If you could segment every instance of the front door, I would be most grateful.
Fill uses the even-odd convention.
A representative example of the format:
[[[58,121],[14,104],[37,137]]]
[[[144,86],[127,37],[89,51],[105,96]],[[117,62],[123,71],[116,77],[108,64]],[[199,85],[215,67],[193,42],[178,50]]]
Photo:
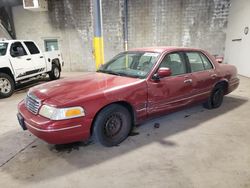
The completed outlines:
[[[26,51],[21,43],[22,42],[15,42],[11,44],[10,50],[10,54],[11,58],[10,59],[12,66],[14,70],[16,80],[24,79],[24,78],[28,77],[28,73],[32,70],[34,69],[34,68],[31,57],[30,56]]]
[[[192,81],[185,62],[183,53],[175,52],[166,55],[163,59],[159,67],[169,67],[172,72],[171,76],[163,78],[158,81],[150,80],[148,82],[148,114],[158,114],[170,111],[176,108],[184,106],[192,102],[192,98],[190,97],[192,92]]]

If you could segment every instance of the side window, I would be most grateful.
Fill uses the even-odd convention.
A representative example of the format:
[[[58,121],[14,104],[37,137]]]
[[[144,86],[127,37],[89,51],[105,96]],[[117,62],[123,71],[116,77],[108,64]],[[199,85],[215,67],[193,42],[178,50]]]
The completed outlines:
[[[186,68],[185,63],[182,58],[180,54],[178,53],[172,53],[167,55],[166,55],[162,61],[160,65],[160,67],[165,67],[170,68],[172,72],[171,76],[185,74],[186,72]]]
[[[204,54],[200,54],[203,61],[204,66],[206,70],[213,69],[213,67],[211,63],[208,59]]]
[[[40,53],[39,50],[36,45],[32,42],[24,42],[28,49],[31,55],[32,54],[39,54]]]
[[[199,53],[197,52],[187,52],[186,54],[189,60],[190,66],[191,66],[191,70],[192,72],[196,72],[205,70],[202,59]]]
[[[24,48],[22,44],[20,43],[22,42],[16,42],[12,44],[10,48],[10,53],[12,57],[18,57],[22,56],[27,55],[27,53]]]

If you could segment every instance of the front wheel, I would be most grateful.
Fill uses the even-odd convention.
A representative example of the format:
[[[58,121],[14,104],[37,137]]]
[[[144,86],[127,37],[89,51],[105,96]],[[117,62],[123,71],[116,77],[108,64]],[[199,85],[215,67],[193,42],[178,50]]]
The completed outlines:
[[[103,145],[108,147],[115,146],[119,144],[124,140],[126,139],[131,129],[132,125],[132,121],[131,116],[127,108],[117,104],[113,104],[105,108],[98,114],[93,126],[94,126],[94,137],[97,141]]]
[[[61,72],[59,66],[55,64],[53,64],[52,67],[52,69],[50,73],[49,72],[49,76],[51,80],[55,80],[60,78]]]
[[[218,86],[216,87],[215,87],[211,94],[209,98],[203,105],[204,107],[208,109],[212,109],[220,107],[223,101],[224,93],[224,88],[222,86]]]
[[[0,98],[5,98],[9,97],[13,94],[15,87],[14,81],[9,75],[4,73],[0,73]]]

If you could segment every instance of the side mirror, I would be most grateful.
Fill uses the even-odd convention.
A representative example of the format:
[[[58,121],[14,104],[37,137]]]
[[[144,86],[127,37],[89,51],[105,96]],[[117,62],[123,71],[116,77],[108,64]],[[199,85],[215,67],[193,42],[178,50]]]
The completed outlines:
[[[171,75],[172,73],[171,69],[163,67],[161,67],[161,69],[160,67],[155,75],[154,73],[153,79],[158,80],[161,78],[167,77]]]

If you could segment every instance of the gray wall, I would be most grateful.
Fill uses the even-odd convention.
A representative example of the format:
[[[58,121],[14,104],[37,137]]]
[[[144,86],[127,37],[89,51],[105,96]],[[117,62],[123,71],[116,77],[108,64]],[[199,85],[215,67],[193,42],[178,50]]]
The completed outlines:
[[[227,26],[227,21],[229,6],[229,0],[132,0],[128,0],[128,20],[129,48],[148,46],[164,46],[168,45],[183,46],[200,47],[209,51],[214,54],[224,55],[225,34],[225,30]],[[91,7],[91,0],[49,0],[49,12],[33,12],[25,10],[20,6],[13,8],[14,23],[15,25],[17,38],[22,39],[32,39],[38,42],[40,47],[44,48],[44,39],[57,38],[65,61],[65,70],[70,71],[83,71],[95,69],[94,61],[92,56],[93,20],[93,13]],[[123,6],[124,0],[103,0],[103,25],[104,41],[105,59],[106,61],[119,52],[123,50]]]
[[[155,1],[147,0],[129,0],[129,47],[150,46],[164,46],[168,45],[177,46],[187,46],[201,48],[207,50],[213,54],[218,54],[223,55],[226,35],[227,21],[229,9],[229,0],[153,0]]]

